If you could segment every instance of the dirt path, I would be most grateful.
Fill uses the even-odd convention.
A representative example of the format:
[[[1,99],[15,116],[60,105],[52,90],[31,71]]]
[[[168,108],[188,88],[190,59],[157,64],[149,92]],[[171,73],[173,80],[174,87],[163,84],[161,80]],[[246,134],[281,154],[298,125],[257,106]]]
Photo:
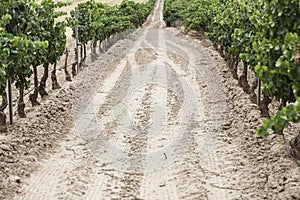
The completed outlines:
[[[171,32],[166,29],[162,18],[163,1],[158,1],[154,12],[150,17],[148,25],[139,32],[139,36],[126,56],[110,67],[108,75],[101,80],[99,88],[91,95],[85,108],[77,110],[75,122],[75,130],[77,138],[70,139],[62,145],[60,150],[41,166],[39,170],[28,180],[28,184],[24,189],[23,199],[105,199],[109,198],[116,199],[130,198],[151,199],[180,199],[184,198],[199,199],[203,198],[220,199],[214,188],[208,186],[211,181],[222,185],[224,180],[213,177],[209,178],[205,168],[215,169],[219,168],[215,164],[219,160],[214,158],[216,139],[220,131],[226,109],[226,100],[223,87],[221,82],[210,80],[218,80],[217,75],[203,70],[197,71],[195,65],[209,65],[210,61],[206,59],[198,49],[190,48],[183,38],[178,38]],[[81,105],[80,100],[74,107]],[[215,102],[220,105],[212,107]],[[227,195],[224,191],[223,198]]]
[[[227,73],[219,69],[226,64],[220,60],[215,61],[213,53],[190,38],[182,35],[177,29],[165,28],[162,15],[163,0],[158,1],[144,28],[135,32],[134,41],[124,40],[119,42],[107,53],[106,60],[98,60],[81,72],[75,83],[75,91],[73,95],[74,129],[61,141],[60,146],[50,158],[41,162],[35,172],[24,182],[24,186],[15,199],[71,199],[151,199],[241,199],[265,197],[265,193],[256,195],[262,184],[267,184],[265,177],[259,177],[257,173],[244,167],[250,160],[237,141],[233,143],[229,133],[231,124],[228,125],[228,105],[232,110],[225,93],[228,89],[222,76]],[[105,68],[103,63],[109,63]],[[246,180],[250,177],[251,181]]]

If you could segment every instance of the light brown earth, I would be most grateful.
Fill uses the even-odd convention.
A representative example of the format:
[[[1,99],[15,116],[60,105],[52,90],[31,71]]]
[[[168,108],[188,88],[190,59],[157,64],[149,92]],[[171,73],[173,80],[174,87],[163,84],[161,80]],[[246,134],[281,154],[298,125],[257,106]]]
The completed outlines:
[[[229,70],[223,60],[206,39],[197,40],[183,34],[175,28],[166,28],[162,18],[163,0],[158,0],[154,10],[144,27],[137,30],[125,39],[119,41],[104,54],[99,53],[96,62],[88,61],[87,66],[72,83],[66,82],[61,89],[53,93],[42,102],[42,106],[30,109],[27,119],[19,119],[7,134],[0,135],[0,199],[44,199],[48,200],[57,199],[151,199],[196,199],[300,199],[300,169],[287,157],[280,136],[272,135],[266,139],[260,139],[255,136],[255,129],[260,124],[261,118],[256,106],[231,77]]]

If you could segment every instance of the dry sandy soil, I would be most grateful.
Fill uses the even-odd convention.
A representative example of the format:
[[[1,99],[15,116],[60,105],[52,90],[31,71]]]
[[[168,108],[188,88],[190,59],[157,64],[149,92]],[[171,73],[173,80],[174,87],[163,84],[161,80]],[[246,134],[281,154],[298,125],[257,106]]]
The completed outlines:
[[[198,40],[182,34],[180,30],[173,28],[166,28],[162,18],[163,0],[158,0],[154,10],[143,27],[129,35],[127,39],[120,40],[104,54],[98,53],[94,61],[87,61],[86,66],[73,82],[66,82],[61,89],[54,92],[37,107],[28,109],[28,119],[18,119],[15,125],[9,128],[9,133],[0,135],[0,199],[44,199],[48,200],[57,199],[173,199],[300,199],[300,170],[287,156],[280,136],[272,135],[265,140],[255,137],[255,130],[262,120],[256,106],[231,77],[229,70],[221,57],[213,48],[210,42],[204,39]]]

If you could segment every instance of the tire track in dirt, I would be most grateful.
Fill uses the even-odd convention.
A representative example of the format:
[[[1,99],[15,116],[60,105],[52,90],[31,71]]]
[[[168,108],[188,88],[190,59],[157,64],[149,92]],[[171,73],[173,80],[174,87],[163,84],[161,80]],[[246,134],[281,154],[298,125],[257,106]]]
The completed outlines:
[[[226,109],[226,97],[222,88],[222,84],[217,78],[214,73],[216,71],[212,65],[211,60],[207,59],[209,56],[206,57],[205,52],[201,52],[201,48],[194,50],[195,54],[194,56],[191,52],[191,48],[189,48],[189,56],[193,55],[194,58],[190,58],[195,61],[192,66],[196,66],[196,64],[200,64],[201,68],[188,69],[188,71],[198,74],[197,80],[200,86],[204,87],[203,90],[206,91],[206,97],[211,97],[204,102],[207,106],[206,110],[210,110],[207,116],[208,128],[209,132],[198,139],[198,148],[201,147],[196,151],[200,152],[201,165],[205,172],[205,176],[207,180],[206,186],[205,187],[208,191],[208,199],[229,199],[233,198],[231,194],[229,194],[233,192],[229,189],[226,189],[225,185],[228,185],[228,179],[218,175],[209,173],[212,171],[221,171],[222,167],[223,166],[219,163],[223,163],[223,158],[217,155],[218,143],[217,139],[222,129],[222,125],[224,121],[225,117]],[[182,42],[180,46],[172,42],[170,42],[175,40],[172,40],[168,42],[177,48],[180,48],[187,53],[187,49],[182,48],[187,42]],[[201,58],[200,60],[196,61],[194,57]],[[216,90],[216,88],[220,88],[220,90]],[[215,149],[210,147],[215,146]],[[214,107],[210,106],[214,104]],[[220,187],[215,186],[219,185]],[[229,152],[227,148],[228,154]]]
[[[59,191],[60,193],[59,187],[63,181],[64,181],[68,178],[67,173],[69,170],[73,170],[76,162],[74,152],[75,150],[72,145],[82,145],[80,144],[74,144],[66,143],[59,149],[58,153],[54,154],[50,159],[45,162],[39,170],[32,175],[28,182],[30,184],[25,186],[22,190],[26,191],[26,195],[16,198],[17,199],[31,200],[34,199],[56,199],[59,195]]]
[[[184,92],[184,101],[177,117],[182,118],[177,123],[182,127],[177,127],[172,131],[169,130],[169,134],[171,133],[175,135],[169,135],[172,139],[179,138],[179,141],[175,142],[173,148],[171,144],[168,149],[164,149],[164,151],[169,150],[161,154],[165,156],[166,161],[168,158],[176,163],[171,163],[158,170],[149,172],[144,179],[144,182],[141,188],[142,192],[140,193],[144,194],[143,199],[187,199],[185,198],[197,199],[205,197],[205,189],[196,183],[202,183],[189,178],[193,177],[201,180],[201,170],[189,167],[183,164],[190,160],[190,154],[188,153],[193,139],[188,136],[190,132],[185,130],[190,126],[193,116],[196,112],[191,110],[196,106],[190,103],[194,100],[193,94],[195,92],[189,88],[191,82],[186,77],[185,79],[186,73],[180,68],[186,66],[179,62],[175,63],[169,59],[165,41],[164,31],[160,29],[152,29],[151,32],[158,32],[158,56],[159,63],[162,63],[172,70],[168,69],[170,73],[174,69],[179,76],[178,79]],[[148,165],[151,165],[154,161],[159,167],[158,161],[150,158],[149,153],[147,156],[148,161]],[[195,190],[187,191],[191,185],[197,185]],[[158,140],[156,142],[158,146],[165,146]],[[172,108],[169,104],[167,107]],[[180,133],[184,133],[184,135],[180,135]],[[191,175],[196,171],[195,175]],[[177,65],[182,67],[176,67]],[[168,170],[165,170],[166,166]],[[155,190],[155,193],[151,192]]]
[[[177,162],[174,167],[172,176],[178,179],[179,183],[176,184],[178,196],[181,199],[192,198],[197,199],[205,197],[205,192],[202,186],[197,184],[202,182],[193,180],[191,175],[195,172],[201,172],[201,169],[194,170],[196,169],[191,170],[189,166],[186,166],[186,161],[190,161],[191,157],[190,153],[194,151],[190,151],[193,142],[192,123],[197,112],[200,107],[196,107],[194,103],[190,107],[185,107],[185,102],[191,103],[196,101],[193,89],[196,90],[196,85],[192,83],[192,79],[188,78],[188,73],[184,70],[187,66],[190,61],[188,57],[187,60],[181,58],[172,60],[171,61],[169,57],[170,53],[167,50],[166,41],[164,32],[160,31],[160,41],[163,41],[164,45],[162,47],[166,53],[164,57],[166,61],[169,65],[180,77],[178,77],[179,80],[184,92],[184,100],[181,112],[186,112],[191,116],[186,115],[182,118],[186,119],[186,121],[179,121],[180,126],[187,126],[182,130],[181,128],[180,132],[184,132],[184,135],[182,135],[179,143],[177,143],[181,145],[175,145],[178,147],[173,149],[175,153]],[[194,192],[187,191],[193,184],[198,190],[190,190]],[[201,178],[201,176],[197,175],[193,177]],[[191,110],[196,108],[196,110]]]
[[[143,174],[141,174],[143,163],[143,150],[145,146],[147,139],[146,130],[149,124],[149,111],[151,99],[151,85],[147,84],[145,88],[139,88],[141,89],[145,89],[145,91],[139,91],[142,93],[138,96],[142,96],[141,101],[137,97],[137,102],[142,102],[141,108],[135,104],[135,107],[131,107],[132,110],[131,113],[136,113],[136,115],[131,117],[134,119],[133,124],[135,125],[137,133],[132,137],[127,137],[124,142],[120,142],[120,144],[124,143],[129,144],[130,148],[128,153],[129,157],[129,166],[127,170],[130,169],[134,172],[125,172],[122,178],[123,179],[117,178],[113,181],[114,183],[120,181],[119,187],[115,187],[114,198],[118,199],[118,197],[129,199],[133,198],[138,196],[138,189],[141,185],[139,183]],[[127,94],[131,94],[139,86],[141,82],[140,78],[142,73],[146,77],[151,76],[153,71],[146,68],[144,72],[139,69],[138,65],[135,61],[134,56],[136,52],[140,47],[142,43],[143,39],[147,33],[147,28],[145,32],[137,42],[132,53],[128,54],[130,64],[132,73],[130,77],[131,82],[130,87],[133,87],[127,90]],[[121,100],[127,99],[126,97]],[[146,83],[148,82],[142,81]],[[121,133],[118,135],[122,135]]]

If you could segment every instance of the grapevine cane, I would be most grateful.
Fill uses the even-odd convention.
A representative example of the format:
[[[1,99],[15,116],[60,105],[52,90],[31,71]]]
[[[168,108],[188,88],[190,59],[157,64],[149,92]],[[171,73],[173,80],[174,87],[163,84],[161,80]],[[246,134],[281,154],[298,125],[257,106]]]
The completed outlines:
[[[282,135],[286,149],[288,155],[300,168],[300,161],[298,160],[296,160],[298,159],[294,157],[289,149],[285,134],[282,132]]]

